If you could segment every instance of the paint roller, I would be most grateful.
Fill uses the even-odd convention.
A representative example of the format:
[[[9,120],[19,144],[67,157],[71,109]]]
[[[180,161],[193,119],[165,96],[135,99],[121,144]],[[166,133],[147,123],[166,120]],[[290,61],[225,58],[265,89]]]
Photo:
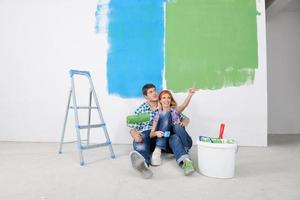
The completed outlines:
[[[144,114],[134,115],[130,115],[126,117],[127,124],[135,124],[145,122],[150,121],[150,114],[146,113]]]

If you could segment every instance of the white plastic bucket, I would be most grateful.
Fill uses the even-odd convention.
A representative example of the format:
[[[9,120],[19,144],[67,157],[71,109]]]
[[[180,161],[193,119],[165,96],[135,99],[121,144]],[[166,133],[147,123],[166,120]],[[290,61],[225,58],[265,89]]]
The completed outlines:
[[[231,144],[225,143],[212,143],[200,141],[198,139],[197,143],[198,147],[198,164],[199,172],[206,176],[218,178],[230,178],[234,177],[235,167],[235,158],[238,148],[237,144],[235,143]]]

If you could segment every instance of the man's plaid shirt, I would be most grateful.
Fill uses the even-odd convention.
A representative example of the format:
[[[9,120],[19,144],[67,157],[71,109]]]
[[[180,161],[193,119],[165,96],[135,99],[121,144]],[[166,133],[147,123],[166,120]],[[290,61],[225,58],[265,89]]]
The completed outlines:
[[[141,131],[141,132],[149,130],[153,129],[152,128],[152,126],[153,120],[158,111],[158,109],[152,110],[148,102],[145,102],[139,106],[135,111],[135,115],[144,114],[149,114],[150,116],[150,120],[146,122],[138,123],[130,125],[130,127],[135,129],[137,131]],[[186,117],[182,114],[180,114],[180,120],[184,119]]]

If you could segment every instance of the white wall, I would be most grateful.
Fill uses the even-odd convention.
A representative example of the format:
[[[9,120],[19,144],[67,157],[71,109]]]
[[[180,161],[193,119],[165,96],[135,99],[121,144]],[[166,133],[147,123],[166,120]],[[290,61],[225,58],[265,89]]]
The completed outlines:
[[[281,1],[277,0],[267,9],[267,40],[268,74],[268,133],[275,134],[300,134],[300,65],[300,0],[293,0]]]
[[[111,138],[114,143],[132,143],[125,122],[125,117],[132,112],[144,99],[122,99],[116,96],[107,95],[106,70],[106,56],[108,46],[105,33],[96,35],[93,31],[94,23],[94,14],[97,1],[83,1],[75,0],[71,1],[47,0],[42,1],[30,0],[24,2],[20,0],[1,0],[0,5],[0,63],[2,74],[0,81],[0,117],[1,125],[0,140],[19,141],[51,141],[58,142],[60,137],[69,86],[68,70],[73,66],[83,70],[88,70],[92,71],[92,76]],[[184,113],[192,119],[188,130],[195,142],[198,135],[217,136],[220,122],[226,122],[224,137],[236,139],[240,145],[263,146],[267,145],[267,105],[265,23],[264,1],[258,0],[258,9],[261,14],[258,18],[259,67],[256,73],[255,84],[246,86],[228,88],[215,91],[200,91],[194,96],[190,106]],[[70,120],[66,135],[68,140],[75,138],[75,132],[73,124],[74,113],[70,113]],[[79,94],[82,105],[87,102],[86,92]],[[185,94],[176,94],[175,98],[181,103]],[[80,89],[87,89],[87,85],[80,80]],[[82,118],[86,118],[87,113],[83,113]]]

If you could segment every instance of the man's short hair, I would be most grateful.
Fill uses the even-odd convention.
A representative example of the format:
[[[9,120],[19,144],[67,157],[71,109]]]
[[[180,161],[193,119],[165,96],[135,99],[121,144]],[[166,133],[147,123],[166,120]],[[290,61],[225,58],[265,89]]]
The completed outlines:
[[[144,96],[145,95],[146,96],[147,95],[147,91],[152,88],[155,88],[156,89],[155,85],[151,83],[149,83],[145,84],[142,88],[142,92]]]

